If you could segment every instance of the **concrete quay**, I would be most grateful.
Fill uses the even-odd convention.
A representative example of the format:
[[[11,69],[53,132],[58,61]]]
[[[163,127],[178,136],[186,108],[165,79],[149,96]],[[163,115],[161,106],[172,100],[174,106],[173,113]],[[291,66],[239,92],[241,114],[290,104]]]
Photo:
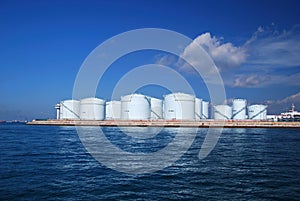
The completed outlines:
[[[265,121],[243,120],[228,120],[224,121],[216,120],[189,121],[171,120],[110,120],[105,120],[101,121],[95,120],[52,120],[35,120],[26,124],[31,125],[35,125],[68,126],[98,126],[117,127],[115,126],[124,127],[192,127],[207,128],[211,127],[218,128],[222,127],[225,128],[300,128],[300,122],[279,122]]]

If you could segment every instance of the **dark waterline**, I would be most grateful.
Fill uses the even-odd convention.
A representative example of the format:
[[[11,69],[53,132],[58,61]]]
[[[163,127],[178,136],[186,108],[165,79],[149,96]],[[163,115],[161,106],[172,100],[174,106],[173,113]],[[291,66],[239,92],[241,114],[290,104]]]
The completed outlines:
[[[74,127],[30,126],[22,124],[0,124],[0,147],[1,153],[0,162],[0,200],[149,200],[282,200],[300,200],[300,135],[299,130],[289,129],[225,129],[217,145],[208,157],[203,160],[198,160],[198,153],[205,134],[206,129],[200,129],[192,146],[185,155],[172,166],[157,172],[141,175],[132,175],[118,172],[107,168],[95,160],[85,149],[81,143]],[[150,149],[146,143],[138,143],[123,134],[121,141],[117,136],[121,132],[116,128],[105,128],[108,138],[116,143],[121,142],[120,147],[128,151],[137,146]],[[166,146],[172,139],[172,133],[164,131],[153,140],[147,143],[154,144],[153,152],[160,146]]]

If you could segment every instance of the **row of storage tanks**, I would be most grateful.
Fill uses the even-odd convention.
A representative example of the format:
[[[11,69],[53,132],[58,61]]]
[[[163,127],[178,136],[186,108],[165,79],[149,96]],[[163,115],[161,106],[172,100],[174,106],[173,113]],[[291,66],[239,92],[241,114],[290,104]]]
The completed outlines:
[[[178,93],[173,93],[164,96],[164,100],[162,100],[140,94],[132,94],[121,97],[121,101],[109,101],[107,102],[101,99],[95,98],[86,98],[79,101],[77,100],[69,100],[61,101],[61,103],[56,105],[57,113],[57,119],[70,119],[93,120],[155,120],[159,119],[172,120],[192,120],[209,119],[209,103],[190,94]],[[250,119],[257,120],[264,120],[267,116],[267,106],[263,105],[253,105],[247,106],[247,103],[245,99],[234,99],[232,105],[233,106],[225,105],[217,105],[213,107],[212,115],[214,119],[225,120],[233,119],[238,120]]]
[[[172,93],[164,96],[164,100],[162,100],[140,94],[133,94],[122,96],[120,101],[111,101],[105,102],[104,100],[96,98],[86,98],[79,101],[77,100],[65,100],[56,105],[57,113],[57,119],[70,119],[93,120],[111,120],[115,119],[128,120],[155,120],[159,119],[174,120],[174,119],[181,120],[193,120],[208,119],[209,103],[190,94],[178,93]]]
[[[231,119],[236,120],[243,120],[247,119],[258,120],[266,120],[267,118],[267,107],[266,105],[256,104],[247,106],[247,101],[244,99],[234,99],[232,103],[232,106],[226,105],[218,105],[214,106],[214,119],[227,120]]]

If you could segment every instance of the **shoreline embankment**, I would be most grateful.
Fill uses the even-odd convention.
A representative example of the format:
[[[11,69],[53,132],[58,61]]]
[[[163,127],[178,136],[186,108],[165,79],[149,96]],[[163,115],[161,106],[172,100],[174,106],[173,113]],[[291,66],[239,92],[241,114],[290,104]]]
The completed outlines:
[[[189,127],[208,128],[212,127],[217,128],[300,128],[300,122],[282,122],[266,121],[244,120],[210,120],[194,121],[172,120],[100,120],[62,120],[52,119],[54,120],[48,119],[50,120],[35,120],[27,123],[27,125],[36,125],[59,126],[91,126],[114,127]]]

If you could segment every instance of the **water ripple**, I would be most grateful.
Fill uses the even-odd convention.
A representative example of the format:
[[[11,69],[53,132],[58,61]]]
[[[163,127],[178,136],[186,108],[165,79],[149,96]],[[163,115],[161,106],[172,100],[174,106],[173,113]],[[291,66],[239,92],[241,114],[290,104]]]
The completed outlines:
[[[22,124],[2,124],[0,128],[0,149],[1,153],[0,162],[0,200],[150,200],[284,200],[300,200],[300,135],[298,130],[290,129],[225,129],[216,147],[207,158],[200,161],[197,156],[205,135],[206,129],[200,129],[192,147],[175,164],[163,170],[149,174],[139,175],[129,175],[109,169],[97,162],[85,149],[80,142],[74,127],[27,126]],[[135,139],[126,135],[116,128],[105,128],[108,138],[123,149],[128,151],[153,152],[167,145],[174,138],[174,133],[164,130],[155,137],[148,139]]]

